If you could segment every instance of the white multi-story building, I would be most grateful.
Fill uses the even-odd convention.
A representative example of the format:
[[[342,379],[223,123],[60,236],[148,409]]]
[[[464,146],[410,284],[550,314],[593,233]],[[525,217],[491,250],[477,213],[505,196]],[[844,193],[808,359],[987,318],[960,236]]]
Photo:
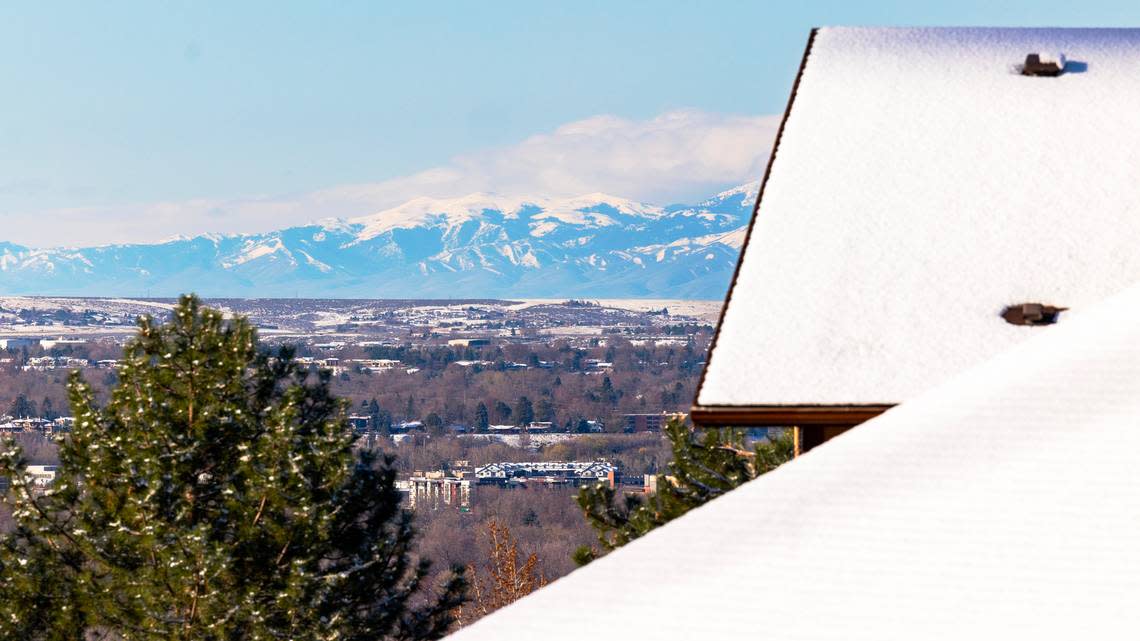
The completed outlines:
[[[516,479],[531,479],[542,480],[551,484],[563,484],[580,485],[584,483],[603,481],[613,486],[620,474],[616,467],[607,461],[599,459],[593,461],[515,462],[498,462],[476,467],[475,476],[479,484],[506,484]]]
[[[446,506],[466,512],[470,510],[472,492],[470,479],[449,476],[445,476],[442,472],[427,472],[429,473],[413,476],[408,481],[408,496],[409,506],[413,509],[438,509]]]

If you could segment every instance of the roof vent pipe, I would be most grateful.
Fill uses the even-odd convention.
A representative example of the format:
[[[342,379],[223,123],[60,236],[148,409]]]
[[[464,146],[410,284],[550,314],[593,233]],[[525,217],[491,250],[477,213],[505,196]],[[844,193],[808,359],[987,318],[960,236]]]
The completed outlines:
[[[1055,77],[1062,74],[1065,70],[1066,60],[1064,54],[1059,52],[1042,54],[1038,53],[1031,53],[1027,55],[1025,61],[1020,70],[1021,75],[1032,76]]]
[[[1068,308],[1058,307],[1036,303],[1023,303],[1005,307],[1000,316],[1009,323],[1016,325],[1034,326],[1049,325],[1056,323],[1061,312]]]

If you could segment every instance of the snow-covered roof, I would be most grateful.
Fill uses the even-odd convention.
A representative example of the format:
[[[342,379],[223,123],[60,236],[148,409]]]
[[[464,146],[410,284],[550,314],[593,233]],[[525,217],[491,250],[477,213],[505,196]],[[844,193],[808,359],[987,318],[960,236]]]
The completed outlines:
[[[867,640],[992,638],[997,635],[1028,639],[1134,638],[1140,634],[1140,545],[1140,478],[1135,460],[1140,441],[1140,289],[1136,287],[1070,321],[1047,329],[991,360],[830,441],[782,467],[690,513],[454,635],[456,641],[515,639],[577,640],[586,638],[680,640],[745,638]]]
[[[924,389],[1039,332],[1043,328],[1009,325],[998,316],[1007,304],[1042,303],[1079,310],[1140,278],[1140,29],[895,29],[823,28],[814,33],[697,400],[697,406],[891,404],[907,400]],[[1017,71],[1029,53],[1064,52],[1067,71],[1055,78],[1022,76]]]

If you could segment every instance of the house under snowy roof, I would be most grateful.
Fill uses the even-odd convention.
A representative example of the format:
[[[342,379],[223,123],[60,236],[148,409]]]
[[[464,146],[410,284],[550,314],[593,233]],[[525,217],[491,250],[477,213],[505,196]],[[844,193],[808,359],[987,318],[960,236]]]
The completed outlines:
[[[1140,29],[892,29],[826,28],[813,31],[797,78],[692,413],[699,425],[812,425],[816,442],[864,420],[1038,333],[1050,322],[1066,323],[1074,313],[1140,278]]]
[[[1140,637],[1140,546],[1136,545],[1140,511],[1140,484],[1135,455],[1140,445],[1140,286],[1041,332],[978,367],[966,371],[807,454],[662,527],[453,635],[456,641],[621,639],[692,640],[748,638],[838,640],[986,639],[1001,636],[1028,640]]]

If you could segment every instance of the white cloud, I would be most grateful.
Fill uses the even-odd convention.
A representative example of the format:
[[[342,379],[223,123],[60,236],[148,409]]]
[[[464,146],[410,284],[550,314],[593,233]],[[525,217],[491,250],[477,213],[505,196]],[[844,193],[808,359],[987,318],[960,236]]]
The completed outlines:
[[[319,193],[331,201],[356,200],[372,203],[376,209],[422,195],[446,198],[480,190],[514,194],[569,195],[604,192],[659,204],[665,204],[710,195],[708,190],[758,179],[780,120],[775,116],[729,116],[688,110],[670,112],[644,122],[603,115],[563,125],[550,133],[533,136],[516,145],[455,157],[447,166],[404,177],[372,184],[339,187]]]
[[[406,176],[373,183],[342,185],[292,197],[257,197],[223,200],[204,199],[110,207],[63,209],[5,216],[8,226],[7,240],[30,245],[85,245],[122,242],[149,242],[177,235],[266,231],[328,217],[348,217],[368,214],[420,196],[451,197],[482,191],[522,195],[563,196],[601,192],[658,204],[694,201],[724,187],[759,179],[778,126],[778,116],[735,116],[683,109],[641,121],[603,115],[565,124],[551,132],[533,136],[517,144],[456,156],[446,165]]]

